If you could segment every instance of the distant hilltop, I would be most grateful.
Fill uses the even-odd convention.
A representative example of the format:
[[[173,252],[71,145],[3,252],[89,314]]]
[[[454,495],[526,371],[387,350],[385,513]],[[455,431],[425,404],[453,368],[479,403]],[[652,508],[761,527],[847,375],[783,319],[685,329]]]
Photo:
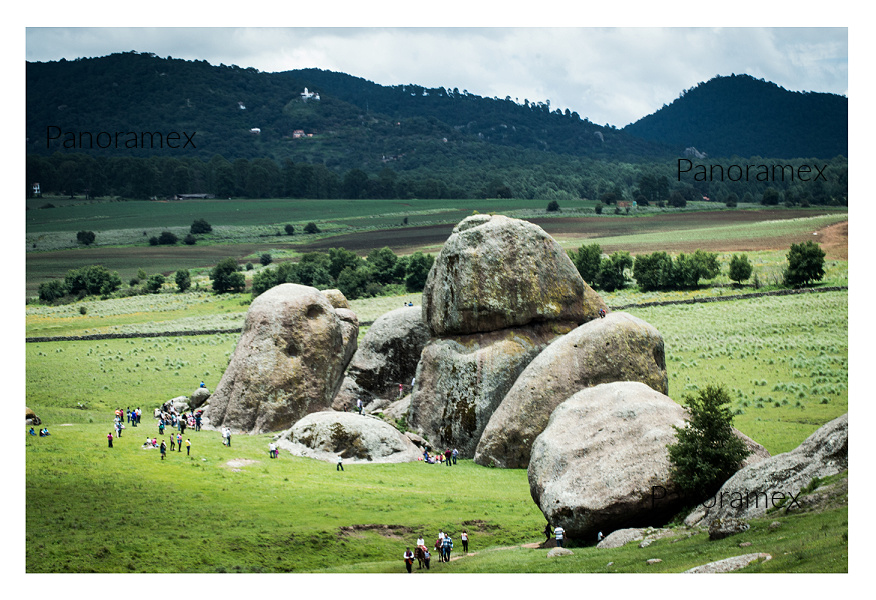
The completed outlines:
[[[481,97],[456,88],[427,88],[414,84],[384,86],[347,74],[313,68],[269,74],[255,69],[160,57],[152,53],[128,52],[101,57],[26,64],[27,153],[47,155],[63,150],[108,156],[197,156],[206,160],[219,153],[226,159],[266,157],[323,164],[340,172],[356,168],[376,173],[388,157],[405,157],[398,169],[444,165],[452,154],[478,163],[487,160],[532,162],[533,153],[626,162],[670,161],[696,148],[697,157],[761,156],[779,158],[830,158],[848,153],[848,98],[831,94],[792,92],[746,75],[721,76],[684,91],[677,100],[623,129],[598,125],[574,111],[552,109],[549,101]],[[184,147],[130,146],[57,148],[46,142],[48,127],[75,132],[78,137],[104,140],[131,132],[197,132],[197,144]]]

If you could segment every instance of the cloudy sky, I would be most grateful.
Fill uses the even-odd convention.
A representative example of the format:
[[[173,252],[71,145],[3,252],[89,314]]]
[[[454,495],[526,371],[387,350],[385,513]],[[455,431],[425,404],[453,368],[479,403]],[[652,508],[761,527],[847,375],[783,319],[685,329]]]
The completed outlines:
[[[90,57],[132,50],[168,56],[274,71],[313,67],[348,73],[383,85],[408,84],[465,89],[477,95],[535,102],[550,100],[551,108],[570,109],[596,123],[623,126],[653,112],[677,98],[682,91],[719,74],[744,73],[779,84],[789,90],[827,92],[849,95],[847,28],[768,28],[636,27],[587,28],[539,27],[412,27],[206,28],[30,27],[26,29],[26,60],[41,61]],[[552,21],[561,26],[563,19],[554,13]]]

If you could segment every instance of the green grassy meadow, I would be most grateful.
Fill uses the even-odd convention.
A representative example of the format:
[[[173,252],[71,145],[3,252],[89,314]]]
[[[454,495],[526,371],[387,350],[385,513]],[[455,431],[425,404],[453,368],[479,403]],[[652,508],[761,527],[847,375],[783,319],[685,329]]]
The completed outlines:
[[[158,436],[150,412],[167,399],[191,393],[202,380],[215,389],[239,337],[231,334],[33,343],[25,344],[25,398],[52,433],[48,439],[25,435],[25,570],[29,573],[302,573],[403,573],[402,553],[421,533],[428,542],[442,527],[455,537],[467,528],[472,555],[443,565],[433,558],[432,573],[529,573],[678,572],[704,563],[749,552],[770,552],[774,559],[745,568],[749,572],[848,572],[848,506],[815,513],[773,515],[753,522],[749,532],[711,543],[704,534],[660,540],[643,550],[633,544],[612,551],[573,546],[574,556],[548,561],[544,550],[522,547],[543,540],[544,518],[531,499],[525,470],[489,469],[463,459],[455,468],[424,464],[346,465],[342,474],[331,464],[284,454],[277,461],[267,458],[268,435],[234,437],[232,448],[223,447],[218,431],[185,432],[192,441],[192,456],[176,452],[160,462],[158,451],[140,448],[146,435]],[[625,310],[655,326],[664,335],[670,396],[677,401],[710,383],[724,384],[731,393],[736,427],[775,453],[791,450],[824,423],[849,411],[849,293],[841,291],[684,305],[638,306]],[[106,300],[88,299],[64,306],[27,305],[24,325],[27,337],[241,328],[250,294],[215,296],[207,292],[203,274],[195,274],[204,285],[190,294],[173,293]],[[603,296],[613,306],[752,292],[752,288],[736,288],[722,275],[695,291],[642,294],[632,288]],[[671,237],[671,231],[655,232],[647,217],[602,219],[613,229],[612,239],[631,227],[644,229],[623,233],[632,248]],[[419,295],[352,300],[353,311],[366,323],[410,300],[419,305]],[[106,439],[115,407],[142,407],[143,425],[128,428],[109,450]],[[765,284],[781,270],[785,252],[777,250],[745,251]],[[71,206],[66,228],[75,235],[77,210],[105,210],[112,227],[123,225],[128,202]],[[803,235],[840,219],[820,212],[808,220],[795,218],[774,226],[783,234]],[[718,217],[715,235],[743,245],[750,233],[769,236],[770,226],[729,225]],[[831,260],[822,286],[848,286],[848,261]],[[176,224],[191,222],[192,214],[171,206]],[[348,206],[342,216],[352,222],[369,218]],[[709,229],[702,214],[684,228]],[[570,248],[590,241],[589,236],[561,240]],[[438,214],[445,208],[436,201],[422,205]],[[59,208],[27,211],[28,216],[63,210]],[[28,281],[33,280],[30,258],[41,253],[28,252]],[[648,566],[644,560],[656,557],[664,562]],[[726,270],[730,251],[720,257]],[[96,249],[65,251],[87,254]]]

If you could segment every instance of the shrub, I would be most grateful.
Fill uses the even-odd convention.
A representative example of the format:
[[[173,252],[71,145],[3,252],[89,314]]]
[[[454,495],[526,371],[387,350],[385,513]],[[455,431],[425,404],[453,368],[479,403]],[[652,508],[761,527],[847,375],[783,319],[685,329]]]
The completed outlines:
[[[254,265],[250,262],[247,262],[245,266],[245,270],[248,271],[250,271],[254,269]]]
[[[83,305],[79,307],[79,313],[82,315],[86,315],[87,313],[87,307]]]
[[[65,284],[69,293],[82,297],[89,295],[100,295],[107,296],[121,287],[122,283],[118,273],[110,271],[101,265],[93,265],[70,270],[65,277]]]
[[[407,265],[405,280],[406,289],[410,292],[421,292],[425,286],[425,283],[434,261],[434,256],[423,254],[420,250],[409,256],[409,261]]]
[[[634,276],[638,284],[641,291],[652,291],[668,289],[672,280],[672,258],[665,252],[659,251],[651,254],[636,256],[634,264]]]
[[[196,219],[192,224],[190,228],[190,234],[200,234],[209,233],[213,230],[211,226],[207,221],[203,219]]]
[[[195,236],[190,233],[184,237],[183,242],[187,245],[195,245],[196,241],[196,240]]]
[[[743,441],[734,434],[732,427],[733,416],[729,406],[731,399],[729,393],[722,386],[708,385],[695,396],[688,396],[684,398],[690,415],[684,427],[675,427],[677,442],[667,447],[671,466],[671,477],[685,493],[697,498],[707,497],[715,493],[725,481],[733,475],[750,452]]]
[[[147,280],[146,285],[146,290],[150,292],[155,293],[159,292],[165,282],[165,277],[160,274],[154,274]]]
[[[245,287],[245,280],[244,275],[237,270],[237,262],[232,258],[226,258],[219,262],[211,271],[211,277],[213,290],[217,293],[234,292],[242,292]]]
[[[752,275],[752,266],[745,254],[739,255],[733,254],[730,261],[729,268],[729,278],[736,283],[741,283],[747,280]]]
[[[785,273],[785,284],[792,286],[805,285],[823,279],[825,274],[824,267],[825,253],[818,244],[810,240],[800,244],[792,244],[787,256],[789,265]]]
[[[173,245],[177,243],[178,239],[176,235],[169,231],[163,231],[158,238],[158,244],[165,245]]]
[[[260,257],[260,264],[264,266],[271,264],[272,260],[273,260],[271,254],[269,253],[262,253]]]
[[[186,269],[182,269],[177,271],[175,277],[175,282],[180,292],[184,292],[191,287],[191,277],[189,271]]]
[[[547,212],[559,212],[560,210],[559,203],[555,200],[551,200],[553,201],[550,201],[546,208]]]
[[[600,215],[598,214],[602,214],[602,206],[601,204],[597,204],[594,208],[595,214]]]
[[[725,205],[728,207],[735,208],[738,204],[738,196],[732,192],[728,194],[725,200]]]
[[[156,246],[159,244],[159,240],[157,236],[151,236],[148,241],[148,243],[152,246]]]
[[[618,289],[622,289],[626,286],[627,280],[625,270],[633,267],[633,260],[629,252],[619,251],[601,261],[600,268],[596,278],[596,282],[600,289],[610,292]]]
[[[668,200],[668,204],[673,207],[678,208],[682,208],[686,206],[687,201],[681,193],[677,191],[673,191]]]
[[[38,288],[38,295],[40,299],[45,302],[53,302],[60,299],[69,293],[69,291],[64,280],[56,279],[41,283]]]
[[[77,234],[77,242],[84,245],[89,245],[93,243],[96,237],[94,231],[79,231]]]
[[[291,235],[290,236],[294,234],[294,226],[290,224],[286,224],[284,228],[287,235]]]
[[[304,228],[304,233],[308,234],[312,234],[319,233],[321,231],[315,223],[311,222],[309,222]]]
[[[584,281],[591,285],[595,284],[596,278],[599,271],[602,258],[602,250],[600,244],[591,244],[587,245],[583,245],[576,251],[571,250],[567,252]]]

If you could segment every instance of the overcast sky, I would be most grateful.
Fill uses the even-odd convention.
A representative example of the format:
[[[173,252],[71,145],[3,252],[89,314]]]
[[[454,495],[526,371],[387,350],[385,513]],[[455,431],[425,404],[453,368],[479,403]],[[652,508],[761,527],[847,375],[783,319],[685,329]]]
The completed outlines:
[[[26,28],[26,60],[43,61],[99,56],[133,50],[177,58],[205,60],[212,64],[234,64],[270,72],[312,67],[348,73],[384,85],[412,83],[429,87],[459,88],[483,96],[543,102],[550,99],[551,108],[570,109],[596,123],[623,126],[653,112],[676,99],[683,90],[716,76],[745,73],[777,83],[789,90],[827,92],[848,95],[848,30],[844,28],[571,28],[558,27],[434,28],[335,27],[313,28]]]

